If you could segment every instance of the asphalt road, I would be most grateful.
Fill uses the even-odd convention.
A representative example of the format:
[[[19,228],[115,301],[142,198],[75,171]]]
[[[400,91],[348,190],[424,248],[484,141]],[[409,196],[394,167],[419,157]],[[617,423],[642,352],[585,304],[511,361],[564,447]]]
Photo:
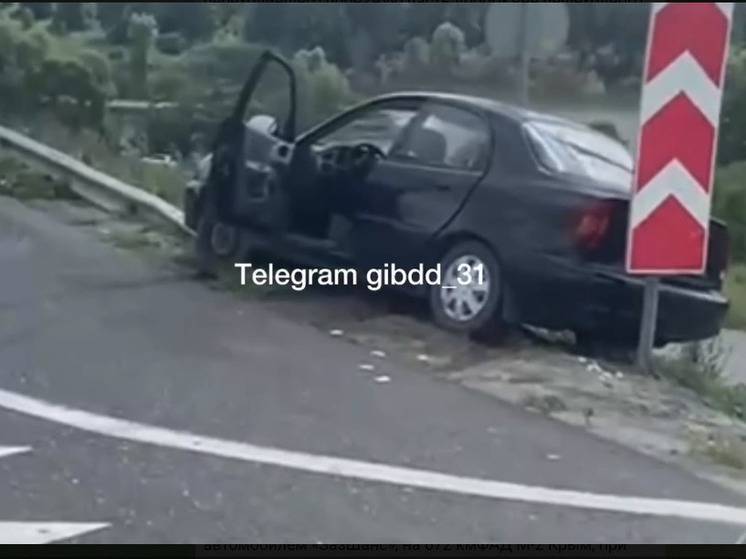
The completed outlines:
[[[669,499],[743,507],[744,500],[685,472],[538,415],[496,401],[386,360],[378,361],[375,373],[358,369],[372,358],[361,348],[275,315],[261,304],[193,281],[188,273],[103,244],[87,232],[0,197],[0,541],[10,541],[26,522],[67,523],[40,529],[39,539],[92,543],[321,542],[403,543],[407,542],[736,542],[746,526],[653,512],[652,502]],[[619,509],[591,508],[597,494],[623,498]],[[440,473],[427,489],[417,485],[429,472]],[[639,506],[624,496],[653,499]],[[14,403],[14,394],[34,398]],[[1,447],[23,448],[4,455]],[[566,495],[536,488],[573,491]]]

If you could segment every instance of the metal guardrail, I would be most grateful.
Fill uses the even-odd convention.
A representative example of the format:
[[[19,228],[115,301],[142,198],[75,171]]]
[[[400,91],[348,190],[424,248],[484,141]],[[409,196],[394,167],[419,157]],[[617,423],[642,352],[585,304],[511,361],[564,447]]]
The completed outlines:
[[[109,212],[116,213],[144,215],[165,223],[188,235],[193,235],[192,231],[184,225],[184,216],[181,210],[158,197],[141,189],[115,178],[89,166],[70,156],[8,128],[0,126],[0,151],[7,150],[22,158],[31,165],[38,167],[51,174],[61,176],[69,181],[71,189],[77,194],[91,203]]]

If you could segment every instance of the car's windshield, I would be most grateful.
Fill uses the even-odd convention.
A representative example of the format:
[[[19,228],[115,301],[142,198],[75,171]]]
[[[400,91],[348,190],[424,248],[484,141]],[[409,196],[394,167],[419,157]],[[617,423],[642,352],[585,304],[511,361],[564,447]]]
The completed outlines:
[[[579,174],[618,187],[626,192],[631,188],[634,169],[634,161],[627,148],[617,141],[589,128],[560,121],[549,121],[535,120],[525,124],[534,151],[543,165],[553,171],[562,173]]]

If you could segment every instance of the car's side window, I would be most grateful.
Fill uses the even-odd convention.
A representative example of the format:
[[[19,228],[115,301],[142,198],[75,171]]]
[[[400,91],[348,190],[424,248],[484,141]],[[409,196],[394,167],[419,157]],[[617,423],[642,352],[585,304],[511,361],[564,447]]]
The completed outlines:
[[[407,126],[417,114],[417,110],[413,108],[389,106],[371,107],[347,122],[316,140],[315,145],[322,148],[329,145],[342,144],[354,145],[366,142],[374,145],[383,151],[383,153],[388,154]]]
[[[413,161],[424,165],[478,172],[483,171],[489,162],[491,139],[489,129],[483,119],[476,114],[460,108],[438,103],[429,103],[424,106],[422,120],[411,129],[403,143],[397,147],[394,157]]]

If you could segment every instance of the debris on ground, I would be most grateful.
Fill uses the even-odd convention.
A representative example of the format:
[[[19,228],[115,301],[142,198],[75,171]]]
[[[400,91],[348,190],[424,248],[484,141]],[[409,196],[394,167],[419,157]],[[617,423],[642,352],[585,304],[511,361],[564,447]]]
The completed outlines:
[[[658,379],[637,374],[633,369],[608,371],[597,362],[589,359],[584,363],[576,356],[560,353],[556,349],[535,347],[516,350],[505,348],[502,356],[471,368],[449,374],[448,378],[469,387],[544,414],[668,462],[674,462],[703,477],[723,483],[732,489],[746,492],[746,423],[713,407],[701,395],[666,378]],[[592,383],[588,379],[589,368],[594,374]],[[531,380],[522,383],[518,379]]]
[[[688,369],[677,367],[659,379],[640,375],[625,367],[574,354],[572,346],[561,342],[551,344],[520,335],[494,348],[436,328],[428,319],[413,312],[392,309],[383,298],[369,298],[355,291],[330,293],[310,290],[301,294],[285,294],[257,302],[283,315],[364,348],[370,355],[371,363],[360,363],[360,371],[375,372],[373,358],[399,361],[434,375],[543,414],[668,462],[676,463],[699,475],[746,493],[746,423],[740,420],[746,401],[746,386],[741,398],[709,376],[693,377]],[[116,237],[123,230],[110,219],[74,215],[81,226],[95,226],[98,233]],[[380,375],[369,378],[376,384],[392,383],[391,376]],[[58,206],[62,201],[56,200],[48,202]]]

